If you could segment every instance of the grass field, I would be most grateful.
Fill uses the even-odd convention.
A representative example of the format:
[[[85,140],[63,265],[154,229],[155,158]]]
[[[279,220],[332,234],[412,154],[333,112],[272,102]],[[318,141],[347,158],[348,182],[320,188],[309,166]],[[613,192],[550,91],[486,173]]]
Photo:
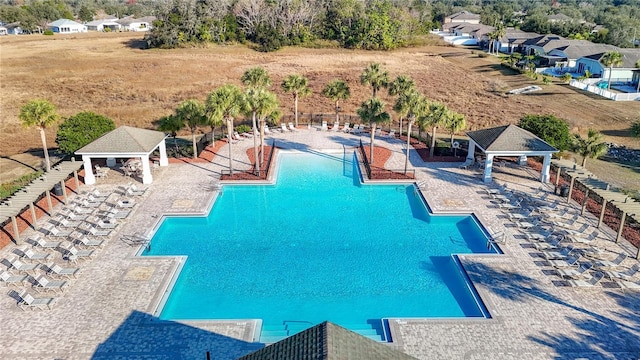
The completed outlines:
[[[293,73],[299,73],[309,78],[313,94],[300,102],[300,110],[306,117],[310,113],[332,113],[333,103],[319,94],[326,83],[335,78],[346,80],[351,88],[351,98],[341,105],[343,112],[354,113],[357,107],[371,95],[371,89],[359,84],[359,75],[369,63],[380,63],[392,78],[402,74],[410,75],[427,98],[444,102],[452,109],[465,115],[470,130],[516,122],[525,113],[552,114],[567,120],[573,132],[585,134],[589,127],[601,130],[609,141],[640,149],[640,140],[630,137],[629,126],[640,115],[640,102],[614,102],[580,92],[560,83],[544,86],[542,91],[526,95],[505,95],[503,91],[536,83],[501,66],[495,57],[482,58],[468,49],[443,46],[416,47],[389,52],[288,48],[272,53],[260,53],[239,45],[167,50],[142,50],[140,46],[142,35],[135,33],[87,33],[83,34],[46,36],[5,36],[0,39],[0,51],[2,101],[0,108],[1,126],[0,155],[6,156],[41,147],[36,129],[24,129],[19,124],[18,116],[20,107],[31,99],[42,98],[54,102],[62,116],[69,116],[81,111],[92,111],[111,117],[117,124],[152,128],[152,121],[172,112],[180,102],[192,98],[203,100],[211,90],[226,83],[240,84],[240,78],[245,70],[255,66],[263,66],[271,75],[273,82],[272,90],[277,93],[285,114],[292,114],[292,97],[279,89],[282,78]],[[55,127],[47,131],[48,143],[54,147]],[[390,106],[393,100],[383,91],[382,96]]]

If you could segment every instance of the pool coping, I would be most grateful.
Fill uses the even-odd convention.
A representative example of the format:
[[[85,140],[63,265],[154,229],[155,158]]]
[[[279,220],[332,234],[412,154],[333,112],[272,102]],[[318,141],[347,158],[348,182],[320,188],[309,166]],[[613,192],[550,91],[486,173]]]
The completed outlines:
[[[147,310],[152,316],[151,324],[165,324],[169,322],[175,322],[198,327],[210,324],[230,324],[246,326],[241,340],[253,342],[259,342],[262,330],[262,319],[258,318],[213,320],[207,319],[165,320],[159,318],[160,313],[166,302],[177,280],[188,256],[177,255],[157,256],[141,256],[148,244],[144,243],[134,250],[133,257],[143,259],[171,259],[175,262],[162,280],[161,285],[155,293]],[[388,340],[381,343],[397,346],[402,346],[402,336],[395,336],[400,333],[398,326],[408,322],[429,323],[439,322],[450,323],[477,321],[496,321],[491,314],[494,306],[484,298],[475,286],[464,265],[464,261],[468,258],[480,259],[484,257],[491,258],[498,256],[505,258],[505,254],[495,242],[488,241],[498,252],[493,254],[482,253],[472,254],[450,254],[470,294],[484,316],[478,317],[406,318],[384,317],[379,320],[388,326],[389,334],[384,331],[384,337]],[[489,240],[491,236],[486,227],[472,210],[434,211],[415,179],[405,180],[365,180],[363,175],[362,162],[358,159],[357,151],[353,151],[358,162],[359,176],[361,185],[388,185],[399,184],[404,185],[413,184],[416,191],[431,216],[451,215],[470,216]],[[144,237],[149,242],[167,217],[207,217],[220,194],[224,192],[223,186],[212,193],[203,210],[184,213],[164,213],[156,220],[151,228],[145,232]],[[245,186],[258,185],[276,185],[279,168],[279,161],[274,161],[274,166],[267,180],[245,181],[219,181],[223,185],[241,185]],[[344,146],[342,150],[313,150],[313,152],[328,154],[344,153],[348,149],[356,150],[358,148]],[[281,149],[276,154],[276,160],[284,153],[308,153],[309,151],[293,149]]]

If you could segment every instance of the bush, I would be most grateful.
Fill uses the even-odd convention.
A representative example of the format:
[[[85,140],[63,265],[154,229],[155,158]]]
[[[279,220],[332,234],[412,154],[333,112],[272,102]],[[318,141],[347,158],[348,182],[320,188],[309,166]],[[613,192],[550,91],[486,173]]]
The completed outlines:
[[[240,126],[236,126],[235,130],[239,133],[247,133],[251,132],[251,127],[247,125],[238,125]]]
[[[568,150],[571,145],[571,137],[568,124],[563,120],[551,115],[537,115],[529,114],[522,117],[519,122],[518,126],[532,133],[559,150]]]
[[[66,153],[73,153],[79,149],[90,143],[104,134],[115,129],[115,125],[112,120],[101,115],[98,115],[92,112],[81,112],[64,121],[59,127],[55,140],[59,147],[59,151]]]
[[[44,31],[43,34],[44,35],[49,35],[47,36],[54,35],[54,32],[50,29],[48,29]]]
[[[561,78],[565,83],[569,83],[572,79],[572,78],[571,74],[567,73],[565,73]]]
[[[640,120],[638,120],[634,122],[631,127],[631,131],[632,135],[636,137],[640,137]]]
[[[548,85],[552,83],[552,81],[550,77],[545,75],[544,74],[542,80],[543,84]]]
[[[483,58],[485,58],[489,56],[487,53],[483,52],[479,52],[478,55],[478,57]]]
[[[107,27],[103,28],[103,31],[106,32],[111,32],[112,31],[111,28]]]

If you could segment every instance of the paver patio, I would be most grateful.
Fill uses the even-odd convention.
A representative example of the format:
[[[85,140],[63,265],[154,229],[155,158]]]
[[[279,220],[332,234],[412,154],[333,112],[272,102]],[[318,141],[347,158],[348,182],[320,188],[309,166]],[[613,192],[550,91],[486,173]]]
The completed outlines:
[[[423,193],[434,212],[473,212],[487,228],[507,233],[506,242],[500,245],[505,255],[466,255],[459,257],[491,315],[492,319],[390,319],[394,346],[419,359],[548,359],[553,358],[640,359],[640,292],[626,291],[613,287],[582,289],[560,286],[561,279],[546,272],[549,268],[542,266],[511,223],[488,198],[479,172],[457,168],[459,164],[423,162],[415,151],[410,151],[410,164],[416,171],[417,180],[424,182]],[[0,298],[0,358],[7,359],[149,359],[204,358],[208,350],[214,359],[233,359],[265,345],[252,341],[255,323],[248,320],[216,322],[207,321],[161,322],[152,316],[154,305],[163,294],[181,259],[170,257],[135,257],[137,248],[121,240],[125,236],[135,234],[144,235],[157,224],[163,213],[205,213],[217,191],[211,188],[228,164],[228,149],[225,145],[212,163],[173,164],[154,173],[154,182],[124,224],[119,226],[96,258],[79,264],[82,271],[50,311],[23,311],[16,306],[16,300],[5,293]],[[305,129],[298,132],[272,135],[279,148],[352,151],[361,138],[368,145],[368,136]],[[497,182],[531,192],[541,187],[550,193],[553,189],[536,181],[538,174],[530,169],[513,167],[493,173]],[[386,168],[399,169],[404,167],[404,147],[401,141],[377,137],[376,144],[390,148],[393,154],[386,164]],[[234,167],[244,169],[251,167],[245,151],[254,143],[248,139],[232,145]],[[611,231],[605,232],[597,242],[599,247],[636,254],[628,243],[614,244]],[[94,186],[102,192],[113,191],[130,180],[116,176],[111,176]],[[13,246],[0,250],[0,259],[6,257]],[[367,219],[361,219],[362,231],[367,231]],[[597,222],[593,217],[587,216],[584,221]]]

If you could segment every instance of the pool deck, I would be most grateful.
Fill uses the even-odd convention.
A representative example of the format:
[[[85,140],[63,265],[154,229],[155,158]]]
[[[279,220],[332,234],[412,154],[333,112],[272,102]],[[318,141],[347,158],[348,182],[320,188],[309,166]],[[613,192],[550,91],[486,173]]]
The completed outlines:
[[[417,180],[424,182],[423,192],[434,212],[473,212],[485,226],[507,234],[506,242],[500,245],[505,255],[466,255],[459,257],[491,315],[492,319],[414,319],[390,320],[395,342],[389,345],[420,359],[575,359],[640,359],[640,291],[624,291],[614,286],[601,286],[585,289],[562,286],[561,278],[548,274],[550,267],[544,267],[510,222],[488,198],[479,171],[459,169],[457,163],[424,163],[414,150],[410,154],[410,168],[415,168]],[[135,257],[136,248],[122,241],[123,236],[145,233],[156,225],[163,214],[205,213],[216,193],[211,187],[228,165],[226,145],[212,163],[174,164],[155,172],[153,183],[125,222],[119,226],[95,259],[79,263],[82,273],[59,298],[52,310],[22,311],[6,289],[0,299],[0,359],[204,359],[208,350],[214,359],[233,359],[265,346],[252,341],[255,323],[245,320],[220,322],[198,321],[173,322],[157,321],[151,314],[181,259],[172,257]],[[305,128],[294,133],[274,134],[278,147],[299,150],[342,150],[356,146],[361,138],[366,145],[369,137]],[[496,170],[492,187],[506,182],[510,187],[532,192],[541,187],[552,193],[553,188],[537,181],[537,172],[527,168],[510,167]],[[385,167],[395,169],[404,168],[404,147],[401,141],[377,137],[376,144],[393,150]],[[254,143],[249,138],[232,146],[235,168],[250,168],[246,150]],[[635,255],[628,243],[615,244],[610,230],[596,241],[599,247]],[[131,180],[114,175],[99,181],[95,188],[103,192],[114,191]],[[15,245],[0,250],[0,259],[6,258]],[[362,230],[367,232],[367,222],[377,219],[361,219]],[[572,202],[572,212],[579,212],[578,205]],[[594,223],[593,216],[587,216],[584,221]],[[560,199],[550,192],[549,199]],[[27,230],[23,235],[30,235],[35,230]]]

